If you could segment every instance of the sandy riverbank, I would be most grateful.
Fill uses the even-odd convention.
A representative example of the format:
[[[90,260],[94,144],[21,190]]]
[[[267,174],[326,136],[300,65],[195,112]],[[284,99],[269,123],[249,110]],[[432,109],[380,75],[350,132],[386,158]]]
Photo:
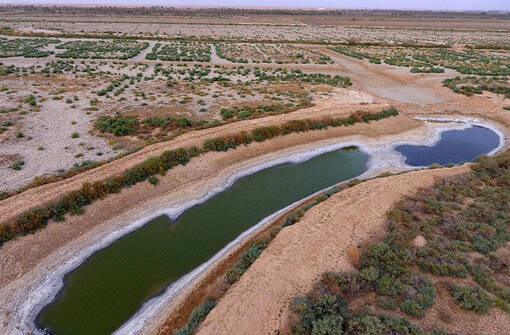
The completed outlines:
[[[277,330],[285,330],[289,315],[288,306],[293,297],[306,294],[324,271],[348,271],[353,269],[347,254],[347,248],[360,245],[369,240],[382,236],[386,228],[386,211],[403,196],[412,194],[417,188],[431,186],[436,178],[454,175],[466,171],[467,165],[453,168],[417,171],[385,178],[370,180],[336,194],[326,201],[310,209],[298,223],[281,231],[257,260],[220,300],[204,321],[196,334],[275,334]]]
[[[447,169],[419,171],[368,181],[340,192],[308,211],[300,221],[289,228],[282,230],[257,260],[220,300],[199,328],[197,334],[290,334],[289,323],[290,314],[289,305],[292,298],[306,295],[325,271],[348,272],[354,270],[348,249],[359,246],[384,236],[387,228],[387,212],[401,197],[410,196],[419,188],[432,186],[436,179],[450,176],[468,171],[467,165]],[[444,297],[437,296],[437,308],[429,312],[423,319],[411,318],[411,320],[428,329],[436,326],[449,333],[496,334],[507,334],[510,330],[510,320],[507,313],[499,309],[492,309],[488,315],[475,315],[471,312],[467,312]],[[451,315],[447,320],[441,317],[441,313]]]
[[[168,292],[152,306],[154,309],[152,315],[147,315],[150,307],[134,316],[117,334],[158,334],[163,329],[168,329],[169,324],[173,324],[176,318],[172,315],[176,310],[183,309],[183,305],[187,304],[188,298],[200,289],[204,290],[207,285],[204,281],[211,283],[211,273],[218,267],[224,266],[230,256],[238,252],[240,248],[244,247],[258,230],[271,224],[304,202],[317,195],[313,195],[291,205],[263,220],[249,231],[249,235],[244,234],[227,246],[211,260],[203,264],[197,272],[181,280],[189,282],[187,287],[183,287],[183,282],[176,283],[175,287],[171,286]],[[437,116],[429,118],[423,117],[423,120],[441,121],[446,123],[432,123],[421,129],[421,135],[415,132],[406,136],[391,136],[373,141],[356,140],[343,142],[347,145],[356,145],[371,156],[368,163],[369,169],[358,178],[362,179],[373,177],[385,172],[398,172],[411,169],[404,164],[403,156],[392,149],[396,146],[404,144],[433,146],[439,141],[442,132],[454,129],[465,129],[475,125],[489,128],[497,133],[501,139],[499,146],[493,150],[489,154],[497,153],[506,146],[506,131],[500,125],[475,118],[468,118],[445,116]],[[464,166],[437,172],[428,169],[422,172],[428,175],[417,181],[416,188],[421,187],[422,182],[429,183],[437,176],[448,176],[466,171],[468,167]],[[214,334],[220,329],[220,333],[230,334],[233,329],[226,331],[221,327],[205,334]],[[415,171],[411,177],[400,177],[406,180],[413,180]],[[263,332],[254,331],[245,333],[258,334]],[[396,178],[400,176],[391,176],[390,179]],[[177,288],[182,291],[176,293]],[[235,304],[229,300],[229,304]],[[157,309],[162,309],[158,313]],[[165,327],[161,327],[164,323]]]
[[[5,329],[9,331],[20,325],[32,329],[31,321],[40,307],[58,290],[63,274],[76,266],[94,251],[110,243],[120,236],[138,227],[157,214],[165,213],[172,217],[177,215],[190,206],[209,197],[227,187],[237,178],[263,168],[286,161],[297,161],[304,160],[312,156],[348,145],[357,145],[373,157],[370,163],[371,172],[403,169],[402,163],[391,149],[391,144],[406,138],[411,142],[433,143],[438,140],[441,128],[446,129],[446,124],[434,124],[426,126],[422,122],[418,122],[416,127],[404,133],[373,138],[356,135],[345,136],[340,140],[336,138],[300,145],[261,156],[256,156],[224,169],[217,177],[204,184],[190,188],[195,191],[176,196],[175,192],[159,196],[157,200],[149,201],[128,211],[93,230],[94,234],[86,234],[70,243],[42,261],[32,270],[0,290],[0,296],[10,296],[2,314],[3,323],[10,327]],[[150,328],[145,324],[145,320],[151,319],[151,325],[155,323],[153,318],[158,315],[164,315],[161,310],[168,310],[175,299],[169,299],[181,288],[176,285],[159,298],[149,304],[133,319],[129,329],[131,335],[135,328],[146,331]],[[212,260],[217,261],[229,251],[236,243],[232,243]],[[209,264],[205,264],[200,270],[193,274],[195,276],[207,268]],[[465,127],[465,125],[454,124],[450,127]],[[192,275],[180,283],[185,285]],[[15,311],[14,315],[6,312]],[[249,236],[245,235],[241,239]]]
[[[363,136],[378,138],[386,134],[399,134],[408,129],[420,129],[421,122],[402,115],[397,118],[350,127],[334,128],[323,131],[292,135],[261,143],[257,143],[224,153],[209,153],[192,160],[187,166],[171,169],[156,188],[147,183],[141,183],[87,207],[85,215],[69,217],[66,222],[49,224],[46,228],[30,235],[8,242],[2,247],[3,251],[0,261],[0,296],[4,302],[0,308],[0,326],[5,334],[22,334],[33,325],[28,317],[34,312],[33,307],[44,296],[48,297],[58,280],[58,275],[64,274],[59,269],[70,269],[76,265],[95,249],[112,241],[119,231],[127,232],[126,227],[136,222],[143,222],[156,212],[172,207],[177,208],[206,196],[208,192],[224,184],[236,172],[260,164],[261,159],[271,160],[298,147],[331,139],[359,134],[370,134]],[[40,291],[41,286],[46,287],[46,291]],[[29,293],[40,292],[31,297]]]
[[[201,146],[205,139],[246,131],[250,131],[258,127],[279,124],[292,120],[308,118],[318,118],[332,116],[346,116],[360,109],[375,113],[390,106],[385,103],[375,103],[363,106],[342,104],[337,101],[318,101],[314,107],[299,110],[292,113],[272,116],[256,119],[246,120],[220,126],[186,133],[170,141],[162,142],[150,145],[134,153],[101,166],[61,181],[55,182],[30,189],[4,200],[0,201],[0,224],[5,222],[35,206],[40,206],[57,199],[69,192],[81,188],[83,183],[103,179],[117,175],[125,170],[143,162],[149,157],[159,155],[165,151],[182,147]],[[363,129],[356,127],[347,127],[335,135],[347,135],[354,134],[354,130]],[[401,118],[402,126],[408,126],[408,130],[414,126]],[[383,129],[375,131],[374,137],[383,134]],[[394,124],[387,129],[389,134],[393,133]],[[398,130],[403,131],[405,127]]]

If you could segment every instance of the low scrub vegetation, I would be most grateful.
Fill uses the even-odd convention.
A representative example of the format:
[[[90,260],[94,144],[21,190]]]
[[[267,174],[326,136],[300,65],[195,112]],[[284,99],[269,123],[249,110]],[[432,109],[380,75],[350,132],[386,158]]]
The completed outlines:
[[[272,126],[260,127],[253,130],[251,134],[244,132],[230,136],[213,138],[204,141],[203,148],[208,151],[226,151],[237,147],[243,144],[248,144],[254,141],[261,142],[274,137],[313,130],[325,129],[329,127],[349,126],[358,122],[369,122],[373,120],[378,120],[398,115],[398,111],[393,107],[377,113],[360,112],[354,113],[346,118],[332,118],[297,120],[290,121],[280,126]]]
[[[227,43],[215,43],[216,52],[219,57],[235,63],[264,63],[268,64],[272,63],[281,64],[328,64],[333,63],[330,57],[323,54],[317,51],[303,48],[288,44],[281,44]]]
[[[104,59],[128,59],[135,56],[148,47],[149,43],[147,42],[137,42],[139,41],[116,39],[118,40],[100,40],[96,41],[84,40],[76,40],[70,41],[57,45],[56,48],[66,50],[55,55],[60,58],[81,58]]]
[[[335,51],[350,57],[356,58],[361,60],[366,58],[370,63],[378,64],[385,63],[391,65],[410,68],[410,71],[414,73],[442,73],[447,69],[451,69],[465,75],[492,76],[502,76],[510,74],[510,58],[506,55],[497,54],[483,50],[475,50],[471,49],[461,50],[455,50],[443,46],[429,47],[401,46],[397,45],[393,46],[372,46],[355,45],[351,46],[338,46],[331,49]]]
[[[255,118],[267,115],[279,114],[284,113],[288,113],[299,109],[308,107],[312,106],[310,99],[304,99],[297,104],[265,104],[253,106],[244,106],[240,107],[236,106],[229,108],[222,108],[220,112],[224,120],[236,119]]]
[[[54,53],[51,51],[45,51],[41,49],[43,49],[51,44],[61,43],[58,39],[36,38],[30,38],[8,39],[0,36],[0,58],[24,56],[23,57],[27,58],[37,58],[46,57]]]
[[[231,284],[235,283],[254,261],[259,257],[262,252],[267,246],[271,240],[263,239],[258,241],[254,241],[250,247],[242,254],[239,261],[227,272],[226,277],[228,283]]]
[[[209,62],[211,55],[211,48],[209,44],[189,41],[180,41],[178,42],[170,43],[166,44],[156,43],[150,52],[146,55],[146,59],[152,60],[175,61],[180,61]]]
[[[398,111],[393,108],[376,113],[359,112],[350,116],[346,119],[306,120],[296,120],[280,126],[270,126],[254,129],[250,134],[243,132],[227,137],[216,138],[205,140],[202,148],[192,147],[188,149],[183,148],[167,151],[159,156],[149,158],[145,162],[125,171],[118,176],[99,181],[84,183],[81,189],[69,193],[59,200],[44,207],[33,209],[17,217],[14,221],[0,226],[0,245],[9,240],[21,235],[32,233],[46,226],[50,220],[59,221],[64,220],[66,214],[76,215],[84,213],[84,207],[99,199],[102,199],[111,193],[118,193],[123,188],[128,187],[147,180],[151,177],[159,174],[163,175],[169,170],[178,165],[185,165],[194,157],[208,151],[224,151],[235,148],[242,144],[248,144],[254,141],[261,142],[275,137],[297,132],[324,129],[330,126],[348,126],[357,122],[367,122],[398,115]]]
[[[437,285],[444,285],[455,302],[462,308],[484,315],[494,306],[508,312],[510,301],[510,273],[507,268],[504,253],[497,253],[498,249],[505,248],[510,238],[509,226],[510,218],[510,151],[495,157],[480,157],[470,172],[441,180],[433,187],[421,190],[411,197],[401,200],[388,213],[389,232],[383,240],[371,243],[362,248],[356,272],[327,272],[308,296],[294,299],[291,307],[295,313],[292,329],[294,334],[321,334],[344,333],[367,334],[401,333],[406,334],[436,334],[433,329],[427,332],[403,318],[391,318],[380,310],[391,310],[421,319],[434,304],[437,298]],[[367,310],[349,310],[349,301],[362,298],[368,305],[378,306],[379,312],[372,307]],[[469,279],[473,284],[468,286],[452,284],[448,277]],[[413,241],[418,236],[424,237],[426,244],[417,246]]]
[[[190,335],[194,334],[200,322],[204,320],[207,315],[215,306],[215,302],[211,300],[206,300],[203,304],[195,308],[192,312],[186,325],[181,328],[177,330],[172,334],[176,335]]]
[[[510,98],[510,84],[507,76],[499,77],[473,77],[475,76],[461,77],[457,76],[457,77],[445,79],[443,82],[443,86],[447,87],[457,93],[469,96],[476,94],[481,94],[485,91],[497,94],[503,94],[506,98]]]
[[[487,314],[494,303],[493,299],[487,294],[484,290],[477,286],[462,286],[452,285],[451,290],[451,295],[462,308],[473,311],[480,314]]]
[[[115,135],[116,136],[120,136],[136,134],[139,128],[139,123],[136,117],[131,116],[127,116],[122,114],[117,114],[114,116],[101,116],[94,122],[94,127],[102,131],[103,132],[107,132]]]

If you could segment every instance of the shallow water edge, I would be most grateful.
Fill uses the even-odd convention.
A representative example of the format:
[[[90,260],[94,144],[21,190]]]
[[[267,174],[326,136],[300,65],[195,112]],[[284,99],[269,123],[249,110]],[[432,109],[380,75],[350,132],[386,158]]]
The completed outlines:
[[[401,155],[392,150],[396,145],[405,144],[434,145],[439,139],[442,132],[453,129],[461,129],[476,125],[489,128],[500,135],[500,145],[488,154],[493,154],[502,149],[505,144],[503,133],[492,124],[476,119],[443,119],[439,118],[434,118],[453,122],[457,124],[441,124],[429,125],[430,129],[426,138],[417,138],[405,140],[399,139],[394,136],[386,141],[372,141],[354,137],[349,140],[330,140],[315,144],[315,148],[309,147],[295,150],[277,159],[267,160],[233,174],[227,178],[223,184],[209,190],[199,198],[189,201],[180,207],[172,207],[160,210],[149,216],[131,223],[122,229],[112,232],[103,238],[97,243],[88,247],[60,267],[58,271],[48,276],[38,289],[30,295],[24,304],[23,312],[25,323],[33,332],[40,333],[33,325],[33,321],[39,312],[55,295],[62,288],[64,275],[77,267],[91,255],[129,233],[141,227],[154,218],[161,215],[166,215],[175,220],[182,212],[195,205],[200,204],[228,188],[240,178],[273,166],[288,162],[299,163],[321,154],[353,145],[357,146],[364,152],[370,155],[367,171],[358,178],[364,178],[383,172],[387,169],[407,170],[412,169],[405,165]],[[243,233],[207,261],[169,286],[163,294],[147,301],[143,306],[131,319],[115,332],[115,334],[136,334],[142,330],[146,321],[156,315],[162,306],[201,273],[241,241],[263,227],[275,217],[284,212],[289,208],[313,196],[311,195],[267,217],[254,226]]]

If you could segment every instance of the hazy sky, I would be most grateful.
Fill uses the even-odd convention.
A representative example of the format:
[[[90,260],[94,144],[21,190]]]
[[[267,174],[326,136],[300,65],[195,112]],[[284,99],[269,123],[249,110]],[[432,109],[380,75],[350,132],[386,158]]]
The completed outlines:
[[[0,3],[44,4],[70,4],[109,5],[148,6],[152,5],[177,6],[234,6],[267,7],[309,7],[348,8],[407,9],[425,9],[438,10],[442,9],[451,10],[510,10],[510,0],[398,0],[222,0],[116,0],[11,0],[0,0]]]

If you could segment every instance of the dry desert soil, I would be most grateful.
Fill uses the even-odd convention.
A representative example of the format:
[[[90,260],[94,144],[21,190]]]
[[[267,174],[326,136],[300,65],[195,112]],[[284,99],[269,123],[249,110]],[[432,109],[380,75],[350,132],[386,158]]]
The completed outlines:
[[[348,115],[359,110],[376,112],[394,105],[399,111],[399,116],[375,122],[289,135],[223,152],[209,152],[193,159],[189,164],[169,170],[156,187],[146,183],[140,183],[89,205],[83,215],[69,216],[65,222],[53,222],[37,232],[6,242],[0,250],[0,334],[21,334],[31,320],[24,320],[25,303],[47,278],[84,252],[87,247],[100,243],[104,237],[169,206],[177,207],[200,198],[225,184],[229,177],[249,168],[335,142],[388,143],[404,138],[421,139],[430,134],[430,128],[415,116],[462,118],[475,118],[492,124],[507,137],[510,132],[510,113],[501,107],[509,105],[509,99],[491,92],[468,97],[457,94],[442,86],[441,81],[452,76],[453,71],[439,74],[417,74],[386,64],[377,65],[349,57],[320,46],[302,45],[317,50],[331,58],[333,64],[323,65],[270,64],[271,68],[301,68],[307,71],[348,76],[354,84],[348,88],[336,88],[320,98],[315,94],[312,106],[288,113],[238,121],[202,130],[192,130],[169,140],[147,145],[139,151],[63,180],[32,188],[0,201],[0,224],[8,223],[27,210],[50,203],[90,182],[114,176],[166,150],[201,145],[204,139],[252,130],[260,126],[277,125],[292,120]],[[289,334],[289,302],[294,296],[307,294],[324,271],[354,269],[345,250],[359,247],[384,235],[386,212],[402,197],[412,195],[418,188],[431,186],[437,178],[463,173],[470,168],[466,165],[450,168],[415,171],[367,181],[343,191],[314,207],[296,224],[283,230],[234,285],[221,295],[216,306],[199,327],[197,334]],[[265,232],[283,217],[278,217],[261,230],[246,238],[196,278],[145,325],[142,334],[167,334],[184,324],[192,309],[202,302],[252,239]],[[412,320],[426,328],[435,323],[439,310],[448,310],[453,317],[445,327],[450,333],[464,332],[496,335],[510,333],[510,319],[506,313],[494,308],[488,315],[476,317],[448,301],[446,294],[439,294],[438,307],[424,318]],[[185,34],[206,33],[221,28],[229,37],[243,32],[244,25],[254,24],[249,33],[260,39],[278,29],[293,37],[312,36],[321,28],[329,35],[358,29],[347,23],[348,17],[330,27],[321,27],[308,16],[285,21],[286,27],[273,27],[264,31],[265,18],[257,18],[262,24],[256,26],[253,22],[235,21],[243,27],[238,32],[235,25],[206,27],[210,19],[201,19],[204,26],[186,25]],[[23,22],[14,15],[3,20],[19,31],[32,32],[39,29],[70,32],[95,30],[96,21],[71,24],[65,19],[50,18],[46,23],[39,22],[36,16]],[[466,28],[466,20],[453,22],[419,22],[414,28]],[[389,33],[398,35],[397,28],[406,27],[409,20],[372,20],[365,25],[391,26]],[[105,27],[127,33],[134,29],[132,24],[118,21]],[[483,28],[509,30],[507,21],[494,21]],[[381,37],[382,29],[365,29],[359,36]],[[405,30],[405,37],[411,39],[418,35],[425,40],[424,34],[418,30]],[[125,61],[129,66],[139,62],[154,66],[155,62],[139,58]],[[136,26],[152,32],[157,25],[139,21]],[[107,148],[106,139],[91,136],[96,146]],[[4,62],[20,65],[31,61],[22,58],[8,59]],[[373,172],[400,172],[402,168],[390,166]],[[82,129],[86,132],[92,119],[82,115]],[[470,32],[462,31],[448,38],[466,38]],[[229,64],[213,57],[208,65]],[[497,32],[489,36],[495,39],[506,39]],[[186,24],[185,19],[175,18],[176,24]],[[254,69],[257,64],[243,64],[248,68]],[[168,24],[168,32],[179,28]],[[478,20],[475,28],[484,24]],[[35,175],[29,175],[23,183]]]

